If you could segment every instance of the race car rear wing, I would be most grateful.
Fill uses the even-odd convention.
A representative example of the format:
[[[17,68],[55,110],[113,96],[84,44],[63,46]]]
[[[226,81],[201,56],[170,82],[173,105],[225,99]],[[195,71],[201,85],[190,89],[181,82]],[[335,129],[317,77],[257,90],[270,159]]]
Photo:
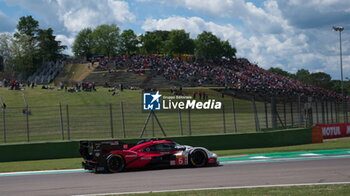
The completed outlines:
[[[112,151],[119,150],[123,150],[128,149],[128,144],[126,144],[123,142],[116,140],[104,140],[102,141],[80,141],[80,146],[79,151],[82,157],[87,160],[91,160],[95,158],[94,157],[102,155],[107,154]]]

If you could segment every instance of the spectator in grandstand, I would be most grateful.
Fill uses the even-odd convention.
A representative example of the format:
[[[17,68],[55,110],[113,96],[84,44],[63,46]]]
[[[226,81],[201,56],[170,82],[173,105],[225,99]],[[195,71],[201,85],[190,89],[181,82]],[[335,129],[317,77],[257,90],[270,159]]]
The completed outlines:
[[[186,84],[194,86],[198,86],[207,84],[223,86],[240,92],[256,96],[268,97],[275,96],[296,97],[300,95],[319,97],[326,99],[341,98],[341,96],[332,91],[303,83],[290,78],[273,73],[263,69],[243,58],[231,58],[233,59],[220,58],[214,59],[210,62],[187,62],[177,58],[164,57],[159,55],[133,55],[128,58],[131,62],[123,64],[128,64],[129,71],[139,74],[143,74],[147,70],[153,70],[159,75],[170,81],[180,81]],[[203,94],[203,92],[198,92],[199,99],[207,99],[207,95]]]

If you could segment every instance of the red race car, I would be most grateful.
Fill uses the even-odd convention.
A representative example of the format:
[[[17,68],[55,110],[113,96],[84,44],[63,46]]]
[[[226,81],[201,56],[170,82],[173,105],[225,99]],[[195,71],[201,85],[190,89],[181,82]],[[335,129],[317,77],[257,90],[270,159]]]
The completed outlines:
[[[148,139],[142,140],[132,147],[128,149],[128,145],[116,140],[100,141],[80,141],[80,153],[85,160],[82,164],[84,169],[91,170],[95,172],[100,172],[105,171],[114,173],[115,172],[120,172],[126,169],[145,168],[181,166],[185,166],[202,167],[212,165],[218,165],[217,155],[202,147],[193,147],[185,145],[180,145],[175,142],[167,140]]]

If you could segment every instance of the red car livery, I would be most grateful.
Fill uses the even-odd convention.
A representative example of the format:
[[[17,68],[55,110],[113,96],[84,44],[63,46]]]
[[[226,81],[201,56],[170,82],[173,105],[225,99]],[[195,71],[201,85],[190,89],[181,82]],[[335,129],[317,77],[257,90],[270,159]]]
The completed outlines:
[[[111,140],[107,141],[80,141],[80,153],[85,160],[82,164],[84,169],[91,170],[96,172],[100,171],[117,172],[123,171],[125,169],[146,168],[180,166],[185,166],[202,167],[212,165],[218,165],[217,155],[202,147],[193,147],[185,145],[180,145],[175,142],[167,140],[147,139],[139,142],[134,146],[129,149],[127,145],[120,141]]]

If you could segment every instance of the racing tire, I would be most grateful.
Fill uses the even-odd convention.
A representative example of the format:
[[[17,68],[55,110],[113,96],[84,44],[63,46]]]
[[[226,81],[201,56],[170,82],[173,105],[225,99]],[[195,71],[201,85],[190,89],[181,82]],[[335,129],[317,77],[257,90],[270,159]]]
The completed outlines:
[[[190,153],[190,157],[189,158],[191,166],[196,167],[203,167],[207,165],[208,159],[207,153],[204,150],[200,149],[196,149],[194,150]]]
[[[115,173],[123,171],[125,167],[125,163],[124,159],[121,155],[117,154],[112,154],[108,156],[106,160],[106,169],[108,172]]]

